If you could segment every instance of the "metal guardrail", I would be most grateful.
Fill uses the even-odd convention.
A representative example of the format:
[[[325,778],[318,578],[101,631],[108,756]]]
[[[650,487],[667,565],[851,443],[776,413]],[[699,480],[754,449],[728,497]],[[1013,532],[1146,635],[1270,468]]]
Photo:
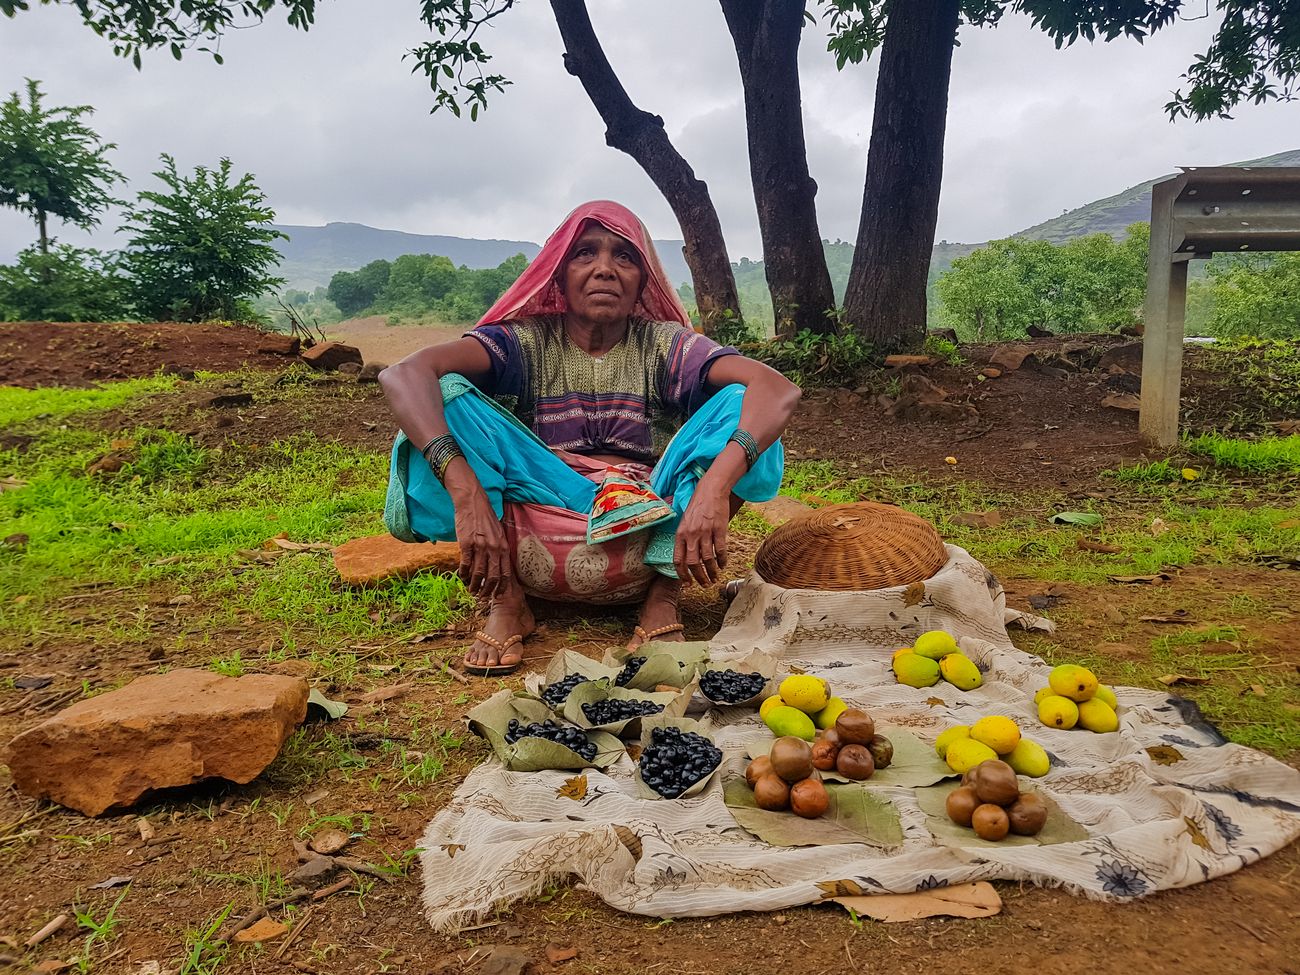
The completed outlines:
[[[1213,253],[1300,250],[1300,167],[1184,167],[1181,174],[1154,185],[1152,197],[1151,236],[1144,321],[1143,358],[1139,430],[1142,437],[1160,447],[1170,447],[1177,443],[1183,350],[1188,260],[1210,257]]]

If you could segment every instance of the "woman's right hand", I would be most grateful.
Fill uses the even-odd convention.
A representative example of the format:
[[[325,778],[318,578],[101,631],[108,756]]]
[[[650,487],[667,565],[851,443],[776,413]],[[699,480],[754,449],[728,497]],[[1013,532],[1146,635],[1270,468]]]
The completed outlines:
[[[448,476],[447,485],[454,501],[456,538],[460,546],[461,558],[458,574],[471,593],[483,599],[491,599],[504,589],[511,568],[509,548],[504,529],[486,494],[470,473],[469,477],[474,483],[453,491],[455,477]]]

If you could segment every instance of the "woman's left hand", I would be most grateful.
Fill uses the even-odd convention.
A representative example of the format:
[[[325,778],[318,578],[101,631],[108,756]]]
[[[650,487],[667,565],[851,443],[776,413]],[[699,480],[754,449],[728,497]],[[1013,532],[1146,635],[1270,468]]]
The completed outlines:
[[[674,563],[679,578],[685,585],[693,582],[702,586],[717,584],[727,563],[728,527],[730,516],[730,493],[710,491],[702,481],[687,507],[676,532]]]

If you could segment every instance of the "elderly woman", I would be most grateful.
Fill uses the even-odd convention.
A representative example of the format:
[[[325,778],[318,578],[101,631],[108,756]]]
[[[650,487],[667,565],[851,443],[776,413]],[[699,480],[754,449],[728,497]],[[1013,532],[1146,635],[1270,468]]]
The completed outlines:
[[[485,676],[506,674],[520,666],[522,643],[536,626],[525,595],[598,604],[641,602],[633,646],[657,638],[682,639],[677,600],[682,584],[715,584],[727,562],[728,523],[742,501],[774,497],[784,469],[780,438],[800,397],[799,389],[774,370],[696,333],[661,267],[646,229],[630,210],[599,200],[577,208],[546,242],[539,255],[475,327],[459,340],[421,350],[385,370],[379,377],[401,431],[395,443],[385,519],[392,534],[409,541],[457,539],[461,548],[460,574],[472,593],[488,602],[488,618],[465,656],[466,671]]]

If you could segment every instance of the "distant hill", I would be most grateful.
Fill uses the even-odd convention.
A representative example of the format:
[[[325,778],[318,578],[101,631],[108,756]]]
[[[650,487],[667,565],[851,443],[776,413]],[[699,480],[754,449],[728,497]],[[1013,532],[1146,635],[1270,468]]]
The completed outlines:
[[[273,225],[275,229],[287,235],[289,239],[275,242],[283,259],[278,271],[286,280],[286,288],[308,290],[327,285],[335,272],[355,270],[375,260],[391,260],[406,254],[430,254],[448,257],[454,264],[477,269],[494,267],[520,252],[531,260],[541,250],[537,243],[529,241],[463,238],[451,236],[415,234],[375,228],[355,223],[332,222],[324,226]],[[682,256],[682,241],[655,241],[655,246],[668,274],[676,285],[689,280],[689,274]]]
[[[1118,239],[1123,237],[1125,228],[1131,223],[1150,220],[1152,185],[1178,174],[1170,173],[1131,187],[1113,196],[1084,205],[1052,219],[1018,232],[1015,236],[1061,243],[1078,237],[1101,232],[1107,233]],[[1300,148],[1253,160],[1228,164],[1233,166],[1256,167],[1300,166]]]

